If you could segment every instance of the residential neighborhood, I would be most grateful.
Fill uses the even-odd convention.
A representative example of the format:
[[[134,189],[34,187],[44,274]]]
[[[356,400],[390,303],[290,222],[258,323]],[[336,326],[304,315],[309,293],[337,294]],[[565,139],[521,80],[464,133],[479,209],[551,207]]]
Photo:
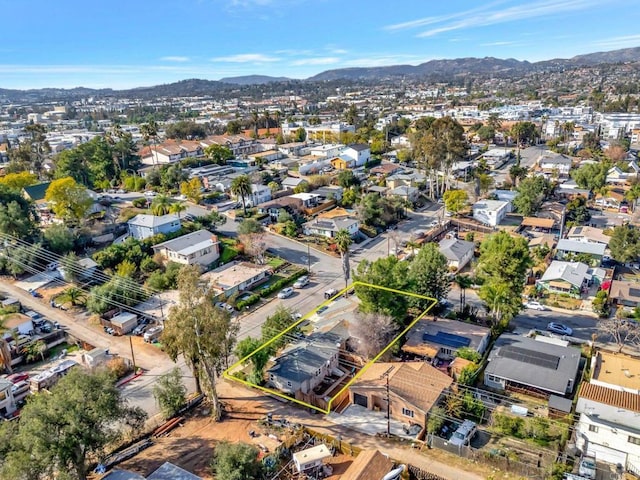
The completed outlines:
[[[26,478],[22,464],[29,454],[40,478],[55,478],[69,469],[83,479],[227,478],[221,465],[242,460],[246,478],[471,479],[481,478],[584,479],[640,478],[640,395],[636,379],[640,357],[640,192],[638,92],[625,94],[629,105],[621,112],[623,65],[615,62],[601,80],[601,90],[570,98],[557,93],[574,90],[575,77],[591,79],[596,67],[576,67],[570,74],[552,69],[545,81],[527,72],[511,82],[501,77],[479,79],[463,89],[453,81],[378,82],[290,87],[280,85],[223,87],[209,94],[161,97],[114,95],[17,101],[0,94],[0,404],[3,478]],[[60,458],[51,445],[77,442],[84,427],[101,432],[76,458]],[[54,421],[61,410],[74,419],[47,434],[35,450],[35,430]],[[108,397],[110,408],[97,407]]]

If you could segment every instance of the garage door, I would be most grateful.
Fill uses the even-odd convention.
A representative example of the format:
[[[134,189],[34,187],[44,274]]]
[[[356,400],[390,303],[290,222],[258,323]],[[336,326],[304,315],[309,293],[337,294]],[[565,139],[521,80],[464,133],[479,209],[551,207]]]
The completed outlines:
[[[620,451],[601,445],[590,443],[587,449],[587,454],[590,455],[595,456],[597,462],[598,461],[614,464],[613,465],[620,464],[624,466],[626,465],[626,461],[627,453]]]
[[[366,396],[360,394],[354,393],[354,403],[357,405],[364,406],[362,407],[368,408],[368,400]]]

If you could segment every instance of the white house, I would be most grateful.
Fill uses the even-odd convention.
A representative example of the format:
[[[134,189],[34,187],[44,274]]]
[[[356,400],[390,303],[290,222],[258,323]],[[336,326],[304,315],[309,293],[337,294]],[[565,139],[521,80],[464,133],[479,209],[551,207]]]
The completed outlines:
[[[272,274],[272,269],[267,265],[259,265],[246,262],[242,262],[234,261],[202,275],[201,279],[209,283],[214,290],[228,297],[238,292],[242,292],[267,279]]]
[[[560,177],[564,177],[568,176],[572,166],[572,159],[566,155],[558,154],[553,155],[544,155],[539,158],[538,162],[540,167],[544,173],[551,175],[557,174]]]
[[[310,151],[310,155],[322,158],[332,158],[338,156],[345,145],[339,144],[325,144],[327,145],[322,145],[311,147]]]
[[[321,444],[310,448],[296,452],[292,456],[296,470],[301,473],[311,469],[321,467],[325,458],[330,458],[332,455],[326,445]]]
[[[357,218],[347,215],[342,216],[334,216],[326,218],[321,216],[319,216],[315,219],[305,223],[303,226],[303,231],[305,235],[318,235],[330,238],[334,238],[339,231],[343,229],[348,231],[351,236],[355,236],[359,230],[359,221]]]
[[[153,246],[154,253],[159,254],[166,260],[186,265],[190,265],[197,264],[201,266],[207,266],[214,262],[219,258],[220,254],[219,242],[217,236],[203,229]]]
[[[271,200],[272,198],[271,190],[268,186],[257,184],[251,184],[251,193],[246,197],[246,203],[248,207],[252,207]]]
[[[181,222],[178,214],[168,214],[160,216],[144,214],[138,214],[127,222],[129,230],[129,234],[138,240],[143,240],[149,237],[162,233],[171,233],[177,231],[181,228]]]
[[[592,383],[585,382],[581,386],[575,411],[581,415],[576,428],[576,447],[588,455],[595,456],[596,460],[616,465],[621,464],[625,469],[640,472],[640,397],[638,393],[625,392]]]
[[[508,161],[510,157],[510,152],[505,149],[501,148],[492,148],[483,154],[482,157],[486,162],[487,166],[492,169],[496,169],[501,167],[504,163]]]
[[[457,271],[463,268],[470,262],[474,255],[475,247],[474,242],[460,240],[454,237],[450,238],[444,238],[439,243],[439,250],[447,259],[449,268]]]
[[[355,162],[355,167],[359,167],[364,165],[370,160],[371,153],[369,145],[365,144],[351,144],[342,149],[340,154],[351,159]]]
[[[511,209],[511,206],[510,202],[497,200],[482,200],[477,202],[472,206],[473,212],[473,218],[486,225],[495,226],[499,225],[506,215]]]

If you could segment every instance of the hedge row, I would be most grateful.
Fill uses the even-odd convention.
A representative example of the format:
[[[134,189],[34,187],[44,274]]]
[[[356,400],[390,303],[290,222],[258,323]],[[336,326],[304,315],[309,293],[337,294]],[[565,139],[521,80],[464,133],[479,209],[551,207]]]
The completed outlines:
[[[292,283],[299,278],[307,273],[305,269],[300,269],[288,277],[278,280],[259,292],[252,295],[245,300],[238,301],[236,304],[236,308],[241,311],[246,307],[253,305],[259,301],[260,299],[268,296]]]

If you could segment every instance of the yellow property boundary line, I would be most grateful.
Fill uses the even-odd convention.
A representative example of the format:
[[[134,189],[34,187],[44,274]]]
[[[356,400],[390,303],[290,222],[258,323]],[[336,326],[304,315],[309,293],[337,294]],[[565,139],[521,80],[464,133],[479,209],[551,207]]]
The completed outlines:
[[[373,364],[383,355],[420,320],[437,304],[437,299],[409,292],[402,291],[362,282],[354,282],[353,284],[345,288],[339,292],[333,297],[327,300],[286,329],[231,366],[223,372],[223,377],[228,379],[276,396],[281,398],[318,411],[325,414],[329,414],[334,399],[343,393],[347,389]],[[355,375],[342,389],[329,399],[327,409],[323,409],[311,404],[286,395],[279,391],[258,385],[232,375],[231,371],[242,365],[252,356],[258,352],[266,348],[281,337],[295,328],[314,314],[321,308],[328,305],[347,291],[355,286],[361,286],[388,291],[394,293],[432,301],[432,303],[406,327],[384,348]]]

